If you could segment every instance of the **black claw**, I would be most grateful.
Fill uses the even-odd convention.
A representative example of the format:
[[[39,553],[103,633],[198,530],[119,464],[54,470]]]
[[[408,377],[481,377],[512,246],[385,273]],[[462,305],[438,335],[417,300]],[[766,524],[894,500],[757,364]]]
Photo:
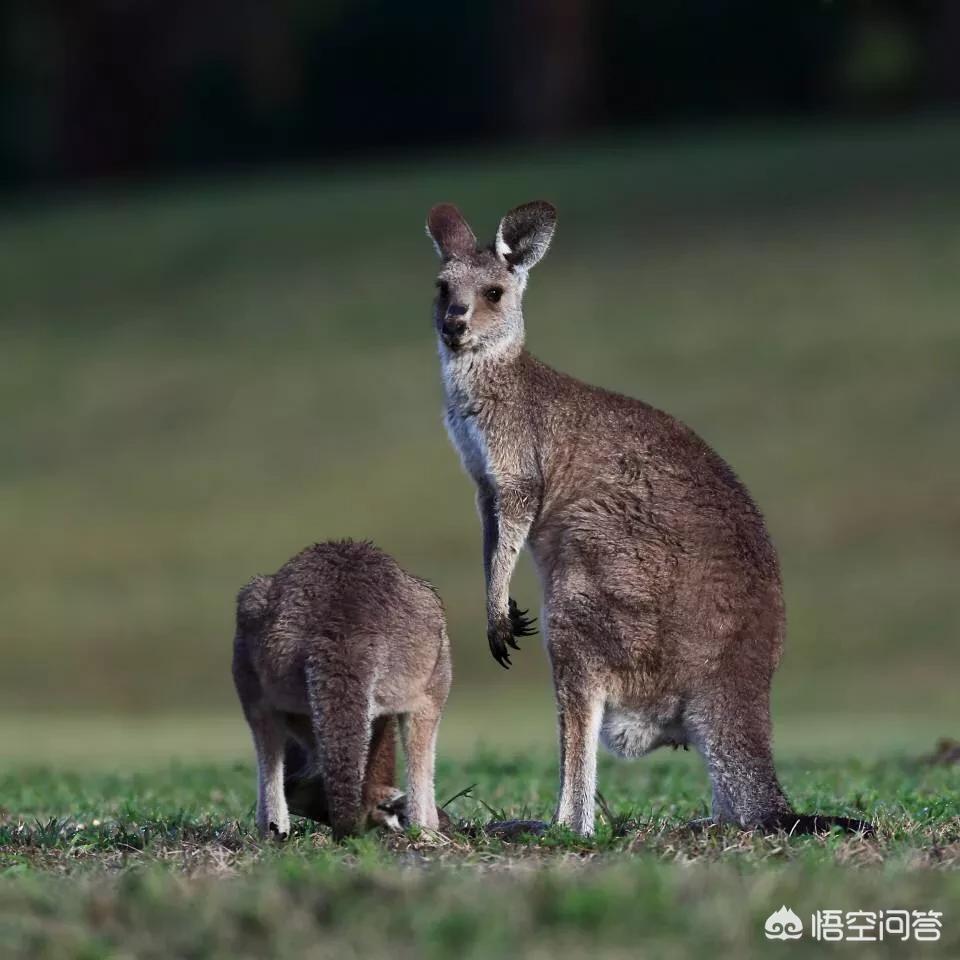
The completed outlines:
[[[521,649],[516,638],[528,637],[536,634],[536,618],[531,618],[527,616],[528,611],[519,609],[514,599],[510,598],[508,602],[508,609],[507,616],[488,629],[488,639],[492,655],[505,669],[513,665],[507,648],[518,651]]]
[[[536,628],[537,618],[527,616],[528,610],[520,610],[515,601],[511,598],[509,601],[508,611],[509,615],[510,631],[513,637],[524,637],[536,635]]]
[[[511,662],[502,638],[492,631],[488,633],[488,640],[491,653],[495,660],[505,669],[509,669]]]

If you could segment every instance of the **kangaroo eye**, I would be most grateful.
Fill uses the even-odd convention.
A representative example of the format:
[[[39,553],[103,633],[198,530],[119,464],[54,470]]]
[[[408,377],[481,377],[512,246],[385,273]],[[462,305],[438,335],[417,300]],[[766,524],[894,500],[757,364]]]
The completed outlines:
[[[484,296],[486,300],[492,303],[498,303],[503,295],[503,288],[494,286],[487,288],[484,292]]]
[[[449,295],[449,285],[446,281],[438,280],[436,286],[441,299],[446,299]]]

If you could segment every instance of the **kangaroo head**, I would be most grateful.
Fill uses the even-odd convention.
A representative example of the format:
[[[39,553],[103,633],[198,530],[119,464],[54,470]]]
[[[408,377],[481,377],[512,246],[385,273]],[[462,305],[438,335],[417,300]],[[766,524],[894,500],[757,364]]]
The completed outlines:
[[[429,212],[427,230],[443,263],[436,282],[437,293],[434,305],[435,325],[442,344],[441,350],[453,354],[472,352],[498,352],[523,341],[522,297],[529,271],[547,252],[556,224],[556,210],[549,202],[535,201],[510,210],[500,222],[494,243],[481,249],[472,230],[457,208],[451,204],[439,204]]]

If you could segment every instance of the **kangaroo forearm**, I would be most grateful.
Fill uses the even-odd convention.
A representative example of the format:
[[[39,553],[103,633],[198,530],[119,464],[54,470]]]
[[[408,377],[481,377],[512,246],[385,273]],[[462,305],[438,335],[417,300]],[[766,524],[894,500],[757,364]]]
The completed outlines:
[[[533,634],[533,624],[509,597],[509,584],[521,549],[532,524],[532,516],[512,517],[498,509],[496,516],[496,541],[489,557],[489,575],[487,579],[487,636],[492,655],[503,667],[508,668],[511,664],[509,649],[520,649],[515,639]]]
[[[536,511],[537,501],[528,490],[516,485],[505,485],[494,497],[484,494],[484,547],[488,616],[495,616],[503,613],[508,605],[510,581],[521,550],[529,533]]]
[[[502,613],[508,605],[510,582],[521,550],[530,528],[530,522],[506,522],[501,519],[498,525],[496,545],[491,554],[487,582],[487,604],[488,616]]]
[[[488,616],[500,615],[506,608],[508,602],[509,586],[518,555],[529,529],[529,524],[523,516],[514,516],[510,509],[513,504],[508,498],[499,497],[491,487],[481,487],[477,497],[483,532],[483,558]]]
[[[488,488],[480,488],[477,495],[477,506],[481,521],[483,540],[483,566],[485,587],[489,589],[494,554],[497,549],[499,538],[498,522],[494,495]]]

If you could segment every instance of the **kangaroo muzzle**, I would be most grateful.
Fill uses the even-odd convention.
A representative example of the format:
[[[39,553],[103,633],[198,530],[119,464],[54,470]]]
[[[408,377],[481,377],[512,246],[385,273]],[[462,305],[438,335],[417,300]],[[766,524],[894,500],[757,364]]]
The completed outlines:
[[[441,325],[441,336],[445,345],[454,350],[459,348],[467,328],[467,322],[461,317],[466,311],[465,307],[450,306]]]

